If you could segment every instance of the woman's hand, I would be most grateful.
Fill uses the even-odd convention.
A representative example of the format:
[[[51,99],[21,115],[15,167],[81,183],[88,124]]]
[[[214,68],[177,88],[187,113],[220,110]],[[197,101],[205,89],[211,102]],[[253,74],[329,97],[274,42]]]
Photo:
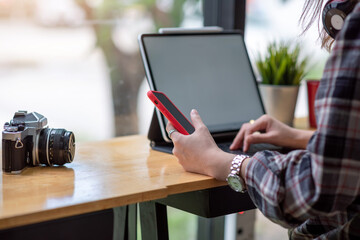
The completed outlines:
[[[184,135],[176,131],[171,134],[171,138],[174,144],[173,154],[177,157],[180,163],[186,171],[198,173],[211,176],[221,180],[225,180],[230,171],[231,160],[235,157],[232,154],[226,153],[219,149],[206,126],[205,126],[196,110],[191,110],[191,119],[196,131],[190,135]],[[174,128],[172,124],[168,123],[166,130],[168,132]]]
[[[249,123],[243,124],[240,130],[234,140],[230,148],[232,150],[238,149],[242,147],[245,152],[249,149],[250,145],[256,143],[268,143],[273,144],[279,146],[287,147],[297,149],[305,149],[309,140],[313,133],[312,131],[301,130],[292,128],[277,120],[267,115],[263,115],[252,124]],[[259,133],[259,131],[263,132],[265,133]]]

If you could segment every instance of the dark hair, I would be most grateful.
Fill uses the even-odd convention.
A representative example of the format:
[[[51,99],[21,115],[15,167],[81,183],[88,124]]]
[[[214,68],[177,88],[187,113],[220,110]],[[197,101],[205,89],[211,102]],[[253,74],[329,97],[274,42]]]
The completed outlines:
[[[321,47],[327,49],[329,52],[331,48],[334,41],[327,33],[324,28],[325,27],[320,27],[320,23],[323,5],[324,0],[306,0],[304,4],[303,11],[299,21],[301,23],[303,30],[302,34],[306,32],[316,20],[318,21],[318,25],[319,37],[321,40]]]

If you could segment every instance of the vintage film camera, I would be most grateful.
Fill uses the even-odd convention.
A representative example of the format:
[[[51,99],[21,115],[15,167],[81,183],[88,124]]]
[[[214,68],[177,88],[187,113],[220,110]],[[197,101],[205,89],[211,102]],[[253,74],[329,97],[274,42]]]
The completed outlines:
[[[64,129],[47,128],[47,119],[40,114],[35,112],[29,113],[26,111],[17,111],[10,123],[5,123],[3,132],[2,133],[2,166],[3,172],[8,173],[18,174],[28,166],[35,166],[40,164],[44,164],[49,166],[56,165],[61,165],[72,162],[75,154],[75,138],[73,133]]]

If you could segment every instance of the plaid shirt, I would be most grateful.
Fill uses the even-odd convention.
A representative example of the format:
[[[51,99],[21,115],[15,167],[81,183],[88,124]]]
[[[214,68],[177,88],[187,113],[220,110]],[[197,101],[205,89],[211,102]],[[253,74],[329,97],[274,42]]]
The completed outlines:
[[[246,178],[249,195],[264,215],[274,222],[291,229],[289,233],[290,239],[360,239],[360,3],[348,17],[342,30],[338,35],[330,57],[327,62],[317,94],[315,104],[318,129],[311,138],[305,150],[296,150],[286,154],[268,151],[260,152],[253,156],[246,169]]]

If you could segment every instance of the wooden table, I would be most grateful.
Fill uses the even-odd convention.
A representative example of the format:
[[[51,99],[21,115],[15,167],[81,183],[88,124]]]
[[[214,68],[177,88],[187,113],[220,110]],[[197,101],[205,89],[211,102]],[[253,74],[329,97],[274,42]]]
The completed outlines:
[[[121,206],[158,199],[163,199],[170,195],[217,187],[226,185],[226,182],[220,182],[210,177],[185,172],[172,155],[151,150],[148,141],[145,136],[128,136],[101,142],[81,143],[76,145],[76,153],[74,161],[64,167],[36,167],[28,168],[20,175],[1,174],[0,223],[0,229],[4,229],[56,219]]]

